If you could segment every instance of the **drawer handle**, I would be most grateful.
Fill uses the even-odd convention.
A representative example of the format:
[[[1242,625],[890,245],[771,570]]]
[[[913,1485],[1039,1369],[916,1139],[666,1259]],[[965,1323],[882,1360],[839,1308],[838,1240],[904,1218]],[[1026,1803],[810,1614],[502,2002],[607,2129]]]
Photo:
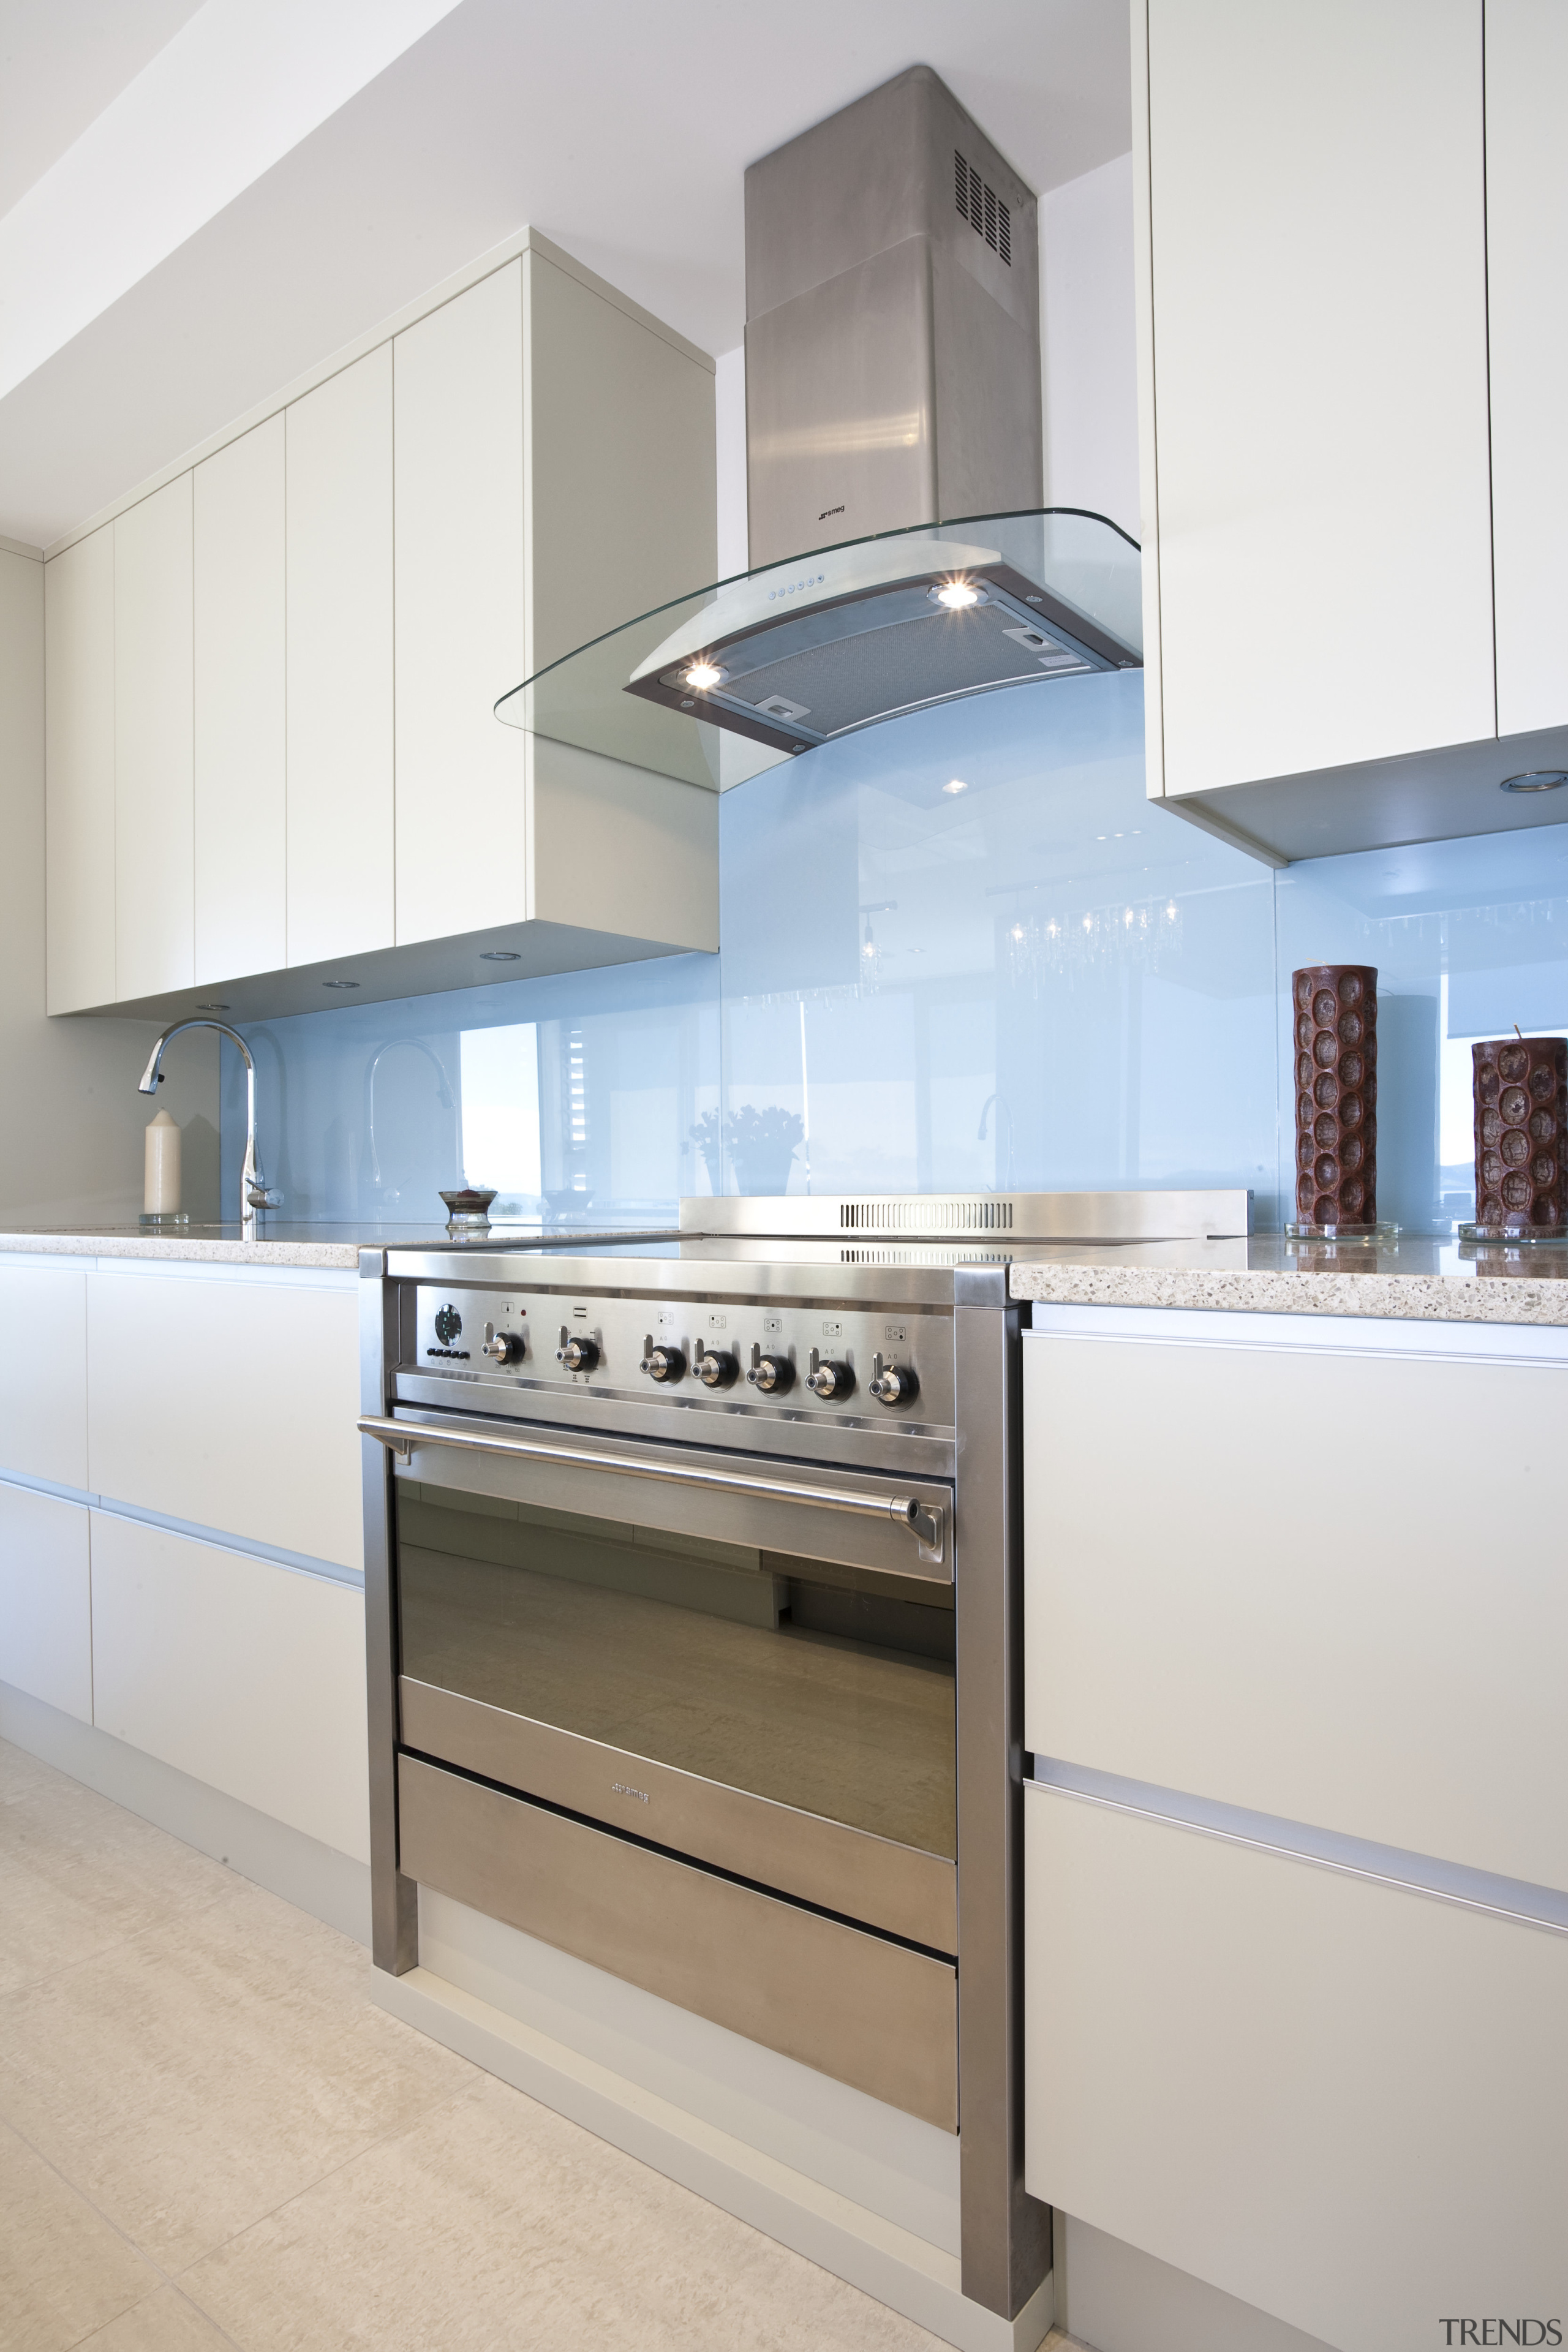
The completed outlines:
[[[366,1414],[356,1423],[361,1433],[382,1444],[405,1464],[411,1462],[415,1446],[426,1444],[506,1457],[533,1459],[706,1489],[733,1492],[891,1521],[912,1532],[921,1558],[940,1564],[943,1555],[945,1513],[942,1506],[901,1495],[868,1495],[772,1479],[742,1473],[679,1466],[628,1456],[563,1446],[532,1439],[500,1437]]]

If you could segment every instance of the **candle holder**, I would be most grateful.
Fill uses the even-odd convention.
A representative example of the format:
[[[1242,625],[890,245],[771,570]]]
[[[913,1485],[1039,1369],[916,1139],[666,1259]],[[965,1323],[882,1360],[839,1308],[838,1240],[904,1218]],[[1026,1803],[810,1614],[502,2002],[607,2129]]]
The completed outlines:
[[[1564,1145],[1568,1139],[1568,1041],[1561,1037],[1513,1037],[1472,1045],[1477,1214],[1475,1222],[1458,1226],[1461,1240],[1528,1245],[1568,1240],[1568,1181],[1564,1167]]]
[[[487,1234],[489,1230],[489,1207],[497,1196],[496,1188],[465,1186],[458,1189],[441,1191],[439,1195],[448,1210],[448,1231],[455,1235]]]
[[[1384,1241],[1397,1235],[1396,1224],[1378,1219],[1376,1204],[1377,971],[1373,967],[1346,964],[1300,968],[1292,974],[1296,1116],[1296,1222],[1285,1225],[1286,1238],[1294,1241],[1328,1240]]]

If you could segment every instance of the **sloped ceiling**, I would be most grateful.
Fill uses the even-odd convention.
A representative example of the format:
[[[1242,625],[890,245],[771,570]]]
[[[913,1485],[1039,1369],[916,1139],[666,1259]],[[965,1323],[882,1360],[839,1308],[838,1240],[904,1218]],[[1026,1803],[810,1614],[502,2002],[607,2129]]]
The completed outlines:
[[[747,163],[914,61],[934,66],[1030,184],[1042,193],[1125,151],[1130,140],[1127,10],[1118,0],[5,0],[0,17],[0,534],[42,547],[524,225],[536,226],[712,353],[734,348],[743,329],[742,173]]]

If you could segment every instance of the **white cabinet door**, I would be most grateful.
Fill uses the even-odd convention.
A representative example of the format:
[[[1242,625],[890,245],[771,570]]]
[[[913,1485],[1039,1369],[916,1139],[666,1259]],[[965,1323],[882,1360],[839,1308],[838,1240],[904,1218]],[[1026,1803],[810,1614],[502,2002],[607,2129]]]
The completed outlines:
[[[1425,2352],[1443,2340],[1438,2315],[1563,2313],[1563,2182],[1568,2179],[1568,1937],[1035,1789],[1026,1797],[1026,2182],[1035,2195],[1345,2352]]]
[[[284,417],[279,414],[196,467],[194,477],[195,621],[195,979],[198,984],[282,968],[285,959],[286,757],[285,753]]]
[[[0,1327],[16,1339],[0,1357],[0,1475],[8,1471],[79,1490],[87,1488],[86,1273],[70,1267],[34,1268],[7,1265],[0,1259]]]
[[[1560,1701],[1561,1660],[1568,1654],[1568,1566],[1558,1490],[1568,1366],[1325,1349],[1174,1343],[1033,1332],[1026,1338],[1026,1742],[1037,1754],[1549,1886],[1568,1888],[1568,1717]]]
[[[353,1289],[153,1275],[98,1273],[89,1276],[89,1483],[95,1494],[287,1551],[358,1570],[363,1564],[358,1385],[358,1302]]]
[[[532,248],[522,260],[526,318],[528,485],[527,669],[536,670],[642,612],[705,584],[717,572],[714,378],[711,366],[639,314]]]
[[[115,776],[116,997],[122,1002],[192,985],[194,974],[193,509],[191,477],[187,472],[129,509],[115,520]]]
[[[1148,0],[1152,352],[1142,393],[1154,421],[1163,709],[1150,724],[1152,788],[1163,735],[1164,791],[1177,794],[1488,738],[1496,730],[1490,556],[1481,0]]]
[[[1568,523],[1568,437],[1563,434],[1562,388],[1568,364],[1568,189],[1561,168],[1560,134],[1568,99],[1568,14],[1556,0],[1486,0],[1486,76],[1489,295],[1499,730],[1502,735],[1568,724],[1568,586],[1560,555]]]
[[[93,1720],[101,1729],[358,1860],[369,1861],[363,1605],[359,1591],[96,1509],[92,1517],[92,1625],[95,1668]]]
[[[107,524],[51,560],[45,571],[47,832],[47,1002],[50,1014],[110,1003],[115,998],[115,525]]]
[[[511,262],[395,338],[396,509],[397,939],[400,944],[519,920],[528,913],[523,736],[495,719],[492,706],[524,677],[523,340],[521,263]]]
[[[92,1721],[92,1675],[88,1511],[84,1507],[0,1481],[0,1680],[86,1722]]]
[[[394,940],[394,644],[392,347],[384,344],[290,405],[286,414],[287,503],[288,839],[288,962],[299,965],[391,946]]]

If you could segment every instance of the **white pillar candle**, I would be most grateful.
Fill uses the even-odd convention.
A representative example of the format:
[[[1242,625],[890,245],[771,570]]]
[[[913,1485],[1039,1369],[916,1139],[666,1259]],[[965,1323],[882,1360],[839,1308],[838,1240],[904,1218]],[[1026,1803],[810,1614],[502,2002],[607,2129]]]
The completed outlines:
[[[181,1190],[181,1129],[166,1110],[160,1108],[145,1131],[144,1214],[168,1214],[179,1212]]]

